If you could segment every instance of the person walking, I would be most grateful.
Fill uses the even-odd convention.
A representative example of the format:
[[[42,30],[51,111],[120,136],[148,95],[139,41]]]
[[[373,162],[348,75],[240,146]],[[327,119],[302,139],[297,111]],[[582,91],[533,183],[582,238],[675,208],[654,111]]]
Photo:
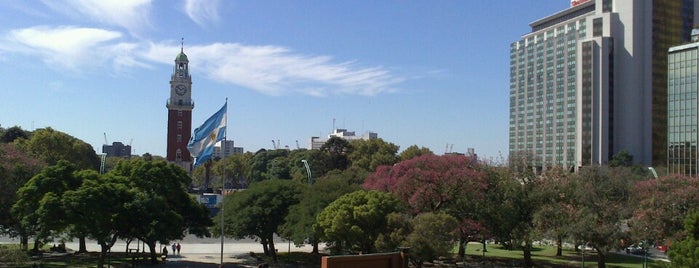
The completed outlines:
[[[176,254],[176,245],[174,242],[171,247],[172,249],[172,253],[175,254]]]
[[[177,243],[176,247],[177,255],[180,255],[180,251],[181,247],[180,243]]]

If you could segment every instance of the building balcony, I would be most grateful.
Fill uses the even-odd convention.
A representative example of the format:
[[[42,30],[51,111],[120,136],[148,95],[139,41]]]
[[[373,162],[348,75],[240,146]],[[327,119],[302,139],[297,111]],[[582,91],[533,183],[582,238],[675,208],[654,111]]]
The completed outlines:
[[[166,102],[166,107],[169,109],[173,108],[182,109],[186,109],[190,110],[194,108],[194,103],[193,101],[189,101],[179,100],[175,102],[174,103],[171,99],[167,99]]]

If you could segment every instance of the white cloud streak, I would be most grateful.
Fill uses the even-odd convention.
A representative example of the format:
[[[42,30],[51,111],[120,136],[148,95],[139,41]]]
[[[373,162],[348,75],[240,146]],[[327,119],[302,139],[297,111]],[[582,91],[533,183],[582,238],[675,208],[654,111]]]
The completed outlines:
[[[310,56],[294,53],[291,49],[279,46],[250,46],[234,43],[215,43],[213,44],[186,47],[185,52],[189,57],[191,70],[196,74],[226,84],[233,84],[269,95],[276,96],[292,94],[301,94],[313,96],[322,96],[342,94],[371,96],[395,91],[397,85],[404,80],[383,67],[369,67],[363,66],[354,61],[336,62],[329,56]],[[180,49],[179,44],[169,43],[130,43],[121,41],[126,38],[119,32],[100,29],[63,26],[57,27],[39,26],[28,28],[13,30],[0,39],[0,53],[15,53],[39,58],[52,68],[65,68],[78,72],[111,66],[119,73],[137,68],[152,68],[155,63],[171,65]]]
[[[307,56],[293,53],[290,49],[278,46],[247,46],[235,43],[215,43],[209,45],[186,47],[185,52],[190,60],[190,67],[195,72],[202,72],[209,78],[223,83],[234,84],[249,88],[265,94],[274,96],[298,93],[315,96],[323,96],[337,94],[361,95],[370,96],[395,91],[397,85],[405,79],[394,75],[388,70],[382,67],[364,67],[355,62],[334,62],[331,56]],[[145,56],[154,61],[171,64],[179,47],[170,45],[152,44]]]
[[[188,15],[189,18],[201,27],[204,27],[210,24],[214,24],[218,23],[219,19],[218,9],[219,1],[217,0],[186,0],[183,7],[184,12]]]
[[[92,28],[66,27],[56,27],[39,26],[35,27],[10,31],[5,38],[5,45],[0,46],[0,50],[32,55],[38,56],[44,60],[49,66],[60,66],[72,69],[78,69],[86,65],[91,66],[97,65],[110,58],[109,53],[112,48],[108,43],[113,40],[120,38],[122,34],[118,32]]]
[[[150,18],[151,0],[101,0],[97,1],[91,0],[73,0],[61,1],[45,0],[43,3],[52,9],[71,17],[80,17],[85,16],[92,20],[108,25],[112,26],[116,25],[125,28],[130,32],[136,34],[146,29],[151,27]]]

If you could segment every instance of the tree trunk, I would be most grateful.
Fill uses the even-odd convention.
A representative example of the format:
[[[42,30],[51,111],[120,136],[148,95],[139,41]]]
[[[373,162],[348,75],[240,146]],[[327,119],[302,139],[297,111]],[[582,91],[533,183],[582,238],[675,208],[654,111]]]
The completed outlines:
[[[313,247],[312,254],[314,255],[318,255],[319,253],[319,242],[316,240],[315,239],[312,243]]]
[[[530,240],[526,240],[523,248],[524,262],[524,267],[533,267],[532,257],[531,255],[532,247],[532,243]]]
[[[86,245],[86,238],[83,236],[82,235],[79,239],[79,253],[85,253],[87,252]]]
[[[150,250],[151,265],[152,264],[156,264],[158,263],[157,256],[157,251],[155,242],[143,242],[147,244]]]
[[[598,268],[606,268],[606,262],[605,257],[606,257],[604,253],[600,249],[596,249],[598,253]]]
[[[21,236],[20,234],[20,246],[22,250],[27,251],[28,249],[28,239],[29,239],[27,235],[22,234]]]
[[[266,243],[265,239],[261,239],[260,243],[262,244],[263,248],[263,252],[265,256],[270,256],[269,253],[270,253],[269,250],[267,242]]]
[[[101,250],[100,255],[98,261],[97,267],[99,268],[103,268],[104,266],[105,261],[107,252],[109,248],[107,245],[100,243]]]
[[[562,235],[558,235],[557,238],[557,247],[556,256],[558,257],[562,256],[562,243],[563,243],[562,239]]]
[[[465,246],[468,242],[462,235],[459,239],[459,245],[458,254],[458,258],[463,259],[465,256]]]
[[[272,258],[274,263],[277,263],[277,254],[273,240],[273,236],[271,234],[270,237],[268,240],[269,246],[269,250],[271,253]]]
[[[39,248],[40,244],[39,239],[36,239],[34,240],[33,251],[38,252],[39,250]]]
[[[482,240],[482,252],[487,252],[486,245],[486,241],[484,237]]]

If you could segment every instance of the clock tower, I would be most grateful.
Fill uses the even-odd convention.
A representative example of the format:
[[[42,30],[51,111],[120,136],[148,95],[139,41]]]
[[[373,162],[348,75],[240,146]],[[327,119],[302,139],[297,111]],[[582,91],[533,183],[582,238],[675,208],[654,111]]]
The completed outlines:
[[[192,157],[186,147],[191,135],[192,127],[192,112],[194,105],[191,96],[191,90],[192,82],[188,67],[189,62],[186,54],[184,54],[182,45],[181,51],[176,57],[173,71],[170,81],[170,96],[166,103],[168,111],[167,151],[167,160],[183,167],[186,171],[191,172]]]

